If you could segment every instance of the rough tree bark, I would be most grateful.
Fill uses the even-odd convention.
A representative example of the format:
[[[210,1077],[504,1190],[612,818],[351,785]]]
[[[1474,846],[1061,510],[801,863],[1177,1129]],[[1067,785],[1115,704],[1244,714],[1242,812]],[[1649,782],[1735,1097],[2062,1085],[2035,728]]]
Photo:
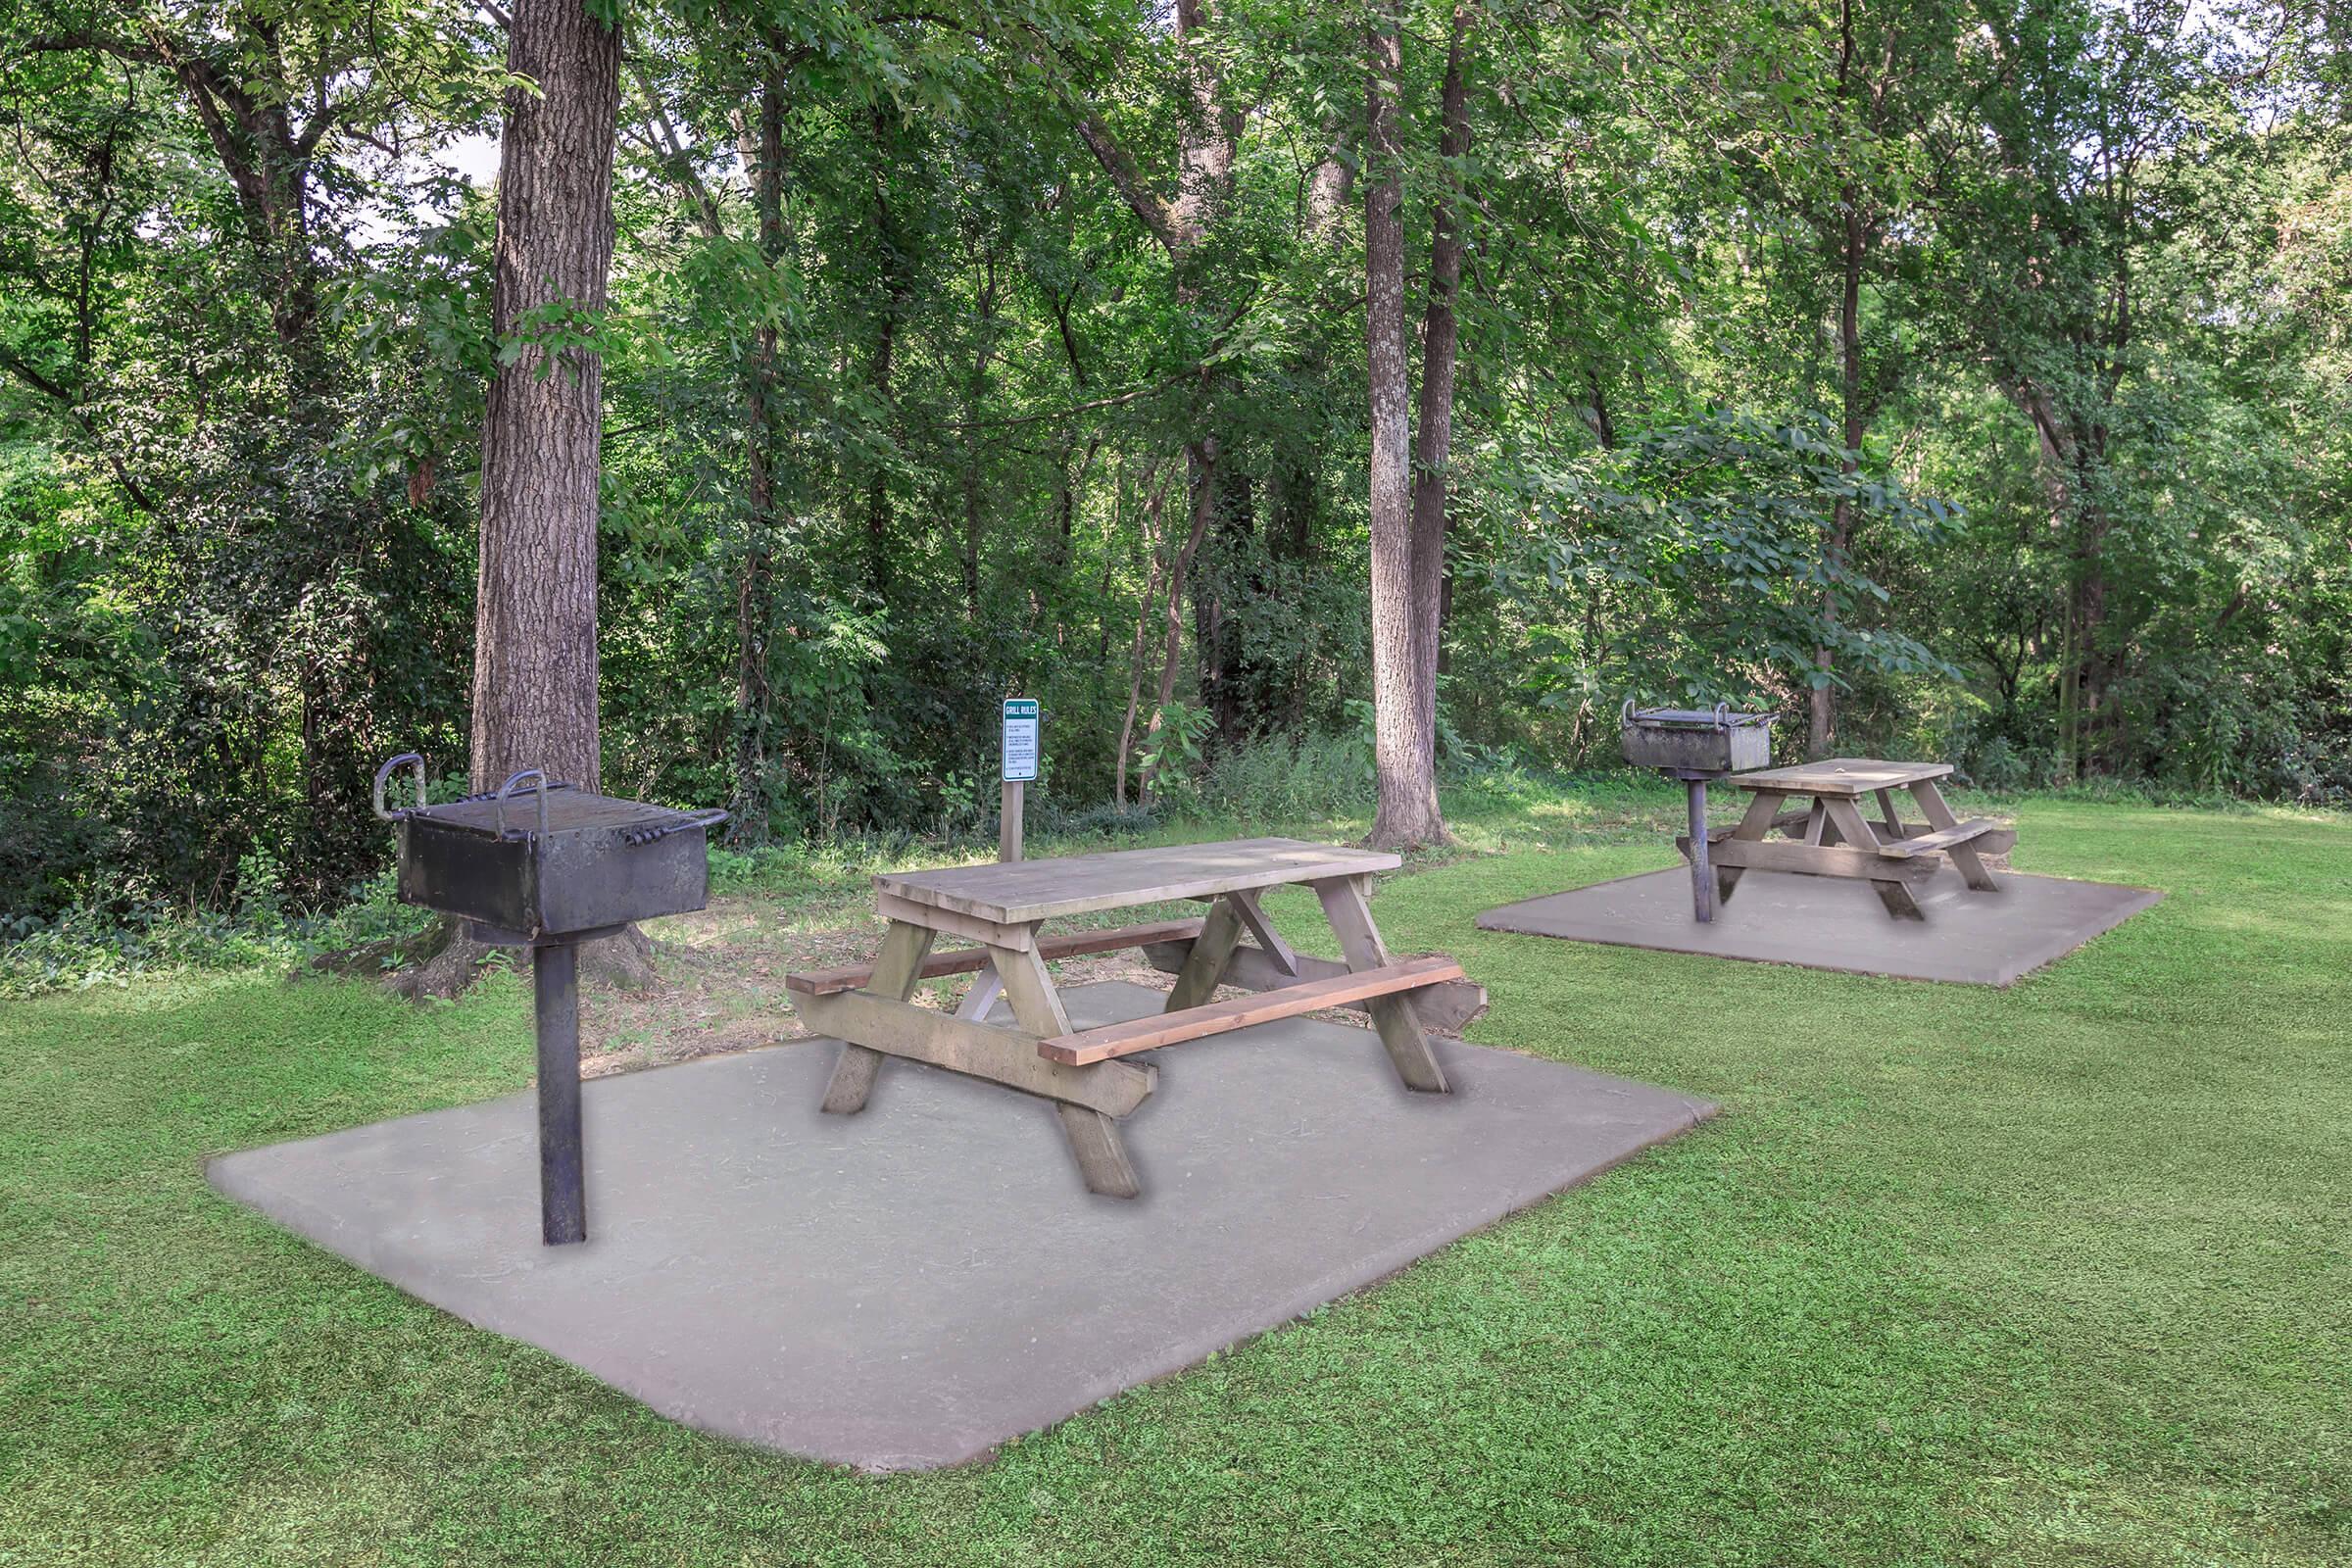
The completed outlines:
[[[737,582],[738,677],[733,832],[746,842],[764,843],[768,836],[769,807],[767,738],[773,710],[769,666],[775,547],[780,525],[775,469],[781,431],[775,401],[779,338],[771,320],[757,328],[746,371],[748,501],[745,546]],[[783,257],[783,92],[781,80],[770,74],[760,90],[754,178],[754,197],[761,261],[772,270]]]
[[[1146,727],[1146,745],[1157,738],[1163,728],[1165,709],[1172,703],[1181,651],[1181,607],[1189,573],[1213,514],[1213,494],[1197,489],[1191,492],[1191,516],[1188,536],[1171,563],[1165,580],[1162,656],[1154,710]],[[1138,786],[1138,804],[1149,805],[1158,771],[1156,760],[1141,773]]]
[[[1872,234],[1860,212],[1861,193],[1849,182],[1843,189],[1843,232],[1841,248],[1841,292],[1838,335],[1840,354],[1842,439],[1844,450],[1839,468],[1849,477],[1856,473],[1867,420],[1863,402],[1859,325],[1860,280]],[[1808,750],[1816,758],[1828,756],[1834,732],[1835,697],[1830,677],[1834,664],[1833,651],[1824,645],[1816,650],[1817,680],[1810,693]],[[1824,554],[1833,567],[1842,565],[1851,543],[1851,499],[1841,496],[1835,503]],[[1834,587],[1824,593],[1824,618],[1833,630],[1836,626],[1837,593]]]
[[[1434,763],[1437,742],[1437,680],[1444,614],[1449,459],[1456,386],[1458,320],[1456,312],[1464,251],[1458,207],[1461,164],[1471,146],[1464,54],[1475,12],[1467,0],[1456,0],[1440,98],[1442,182],[1432,215],[1431,271],[1423,322],[1423,372],[1420,385],[1412,490],[1411,590],[1414,623],[1413,654],[1417,678],[1416,745]]]
[[[890,200],[888,180],[898,122],[895,112],[878,103],[870,112],[873,158],[871,173],[877,268],[875,302],[875,341],[867,363],[867,378],[879,406],[893,411],[891,436],[894,443],[899,436],[893,381],[899,324],[907,312],[911,296],[905,247],[907,242]],[[876,457],[868,470],[864,519],[866,580],[877,599],[888,602],[894,582],[895,528],[888,464]]]
[[[1396,0],[1379,0],[1367,27],[1366,154],[1367,365],[1371,430],[1370,484],[1370,608],[1378,803],[1370,843],[1383,847],[1415,845],[1443,837],[1433,759],[1419,743],[1420,689],[1413,584],[1409,404],[1404,319],[1402,192],[1398,98],[1401,73],[1401,18]]]
[[[534,327],[550,317],[584,325],[604,312],[613,240],[611,198],[620,64],[619,31],[592,17],[582,0],[519,0],[511,13],[508,70],[539,89],[510,88],[505,101],[493,314],[497,340],[526,345],[492,379],[485,415],[470,770],[474,789],[489,789],[523,767],[593,788],[600,782],[597,619],[597,534],[601,463],[601,362],[593,349],[547,350],[530,345]],[[469,979],[477,956],[461,936],[419,971],[411,990],[445,993]],[[651,978],[644,937],[633,931],[591,947],[591,964],[623,978]]]
[[[1172,21],[1190,108],[1180,124],[1176,195],[1172,201],[1155,190],[1102,116],[1073,96],[1071,105],[1080,136],[1125,203],[1169,258],[1177,302],[1187,312],[1201,313],[1211,306],[1209,283],[1200,262],[1203,244],[1226,210],[1232,192],[1242,116],[1230,103],[1211,36],[1219,22],[1212,0],[1176,0]],[[1195,378],[1194,435],[1185,449],[1194,518],[1211,517],[1218,503],[1223,446],[1214,427],[1219,372],[1203,367]]]

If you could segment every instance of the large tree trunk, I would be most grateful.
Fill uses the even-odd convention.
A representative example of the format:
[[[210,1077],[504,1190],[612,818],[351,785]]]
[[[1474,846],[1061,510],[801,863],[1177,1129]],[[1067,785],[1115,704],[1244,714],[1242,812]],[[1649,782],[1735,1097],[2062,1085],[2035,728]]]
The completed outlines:
[[[494,309],[494,331],[502,345],[521,336],[527,346],[500,366],[488,393],[483,439],[482,507],[470,769],[475,789],[496,788],[510,773],[529,767],[593,789],[600,781],[597,629],[599,481],[601,470],[601,362],[594,350],[565,349],[549,365],[547,350],[528,345],[535,314],[597,318],[604,311],[613,242],[611,195],[620,59],[618,30],[593,18],[582,0],[518,0],[512,17],[508,70],[537,87],[509,89],[502,142]],[[471,971],[460,939],[426,967],[461,973],[417,976],[417,990],[441,990]],[[627,948],[611,965],[629,975],[643,962],[644,939],[633,932],[595,946]]]
[[[1146,587],[1139,607],[1129,659],[1129,690],[1120,731],[1114,776],[1114,804],[1124,808],[1129,759],[1141,698],[1145,655],[1153,608],[1169,558],[1163,554],[1161,513],[1164,484],[1148,474],[1144,529],[1148,564]]]
[[[1840,256],[1841,293],[1838,335],[1840,359],[1843,456],[1839,465],[1848,477],[1858,472],[1859,451],[1865,432],[1859,331],[1859,285],[1871,236],[1859,210],[1862,194],[1850,181],[1842,190],[1843,224]],[[1814,655],[1818,674],[1810,696],[1808,750],[1814,758],[1826,757],[1831,749],[1835,718],[1835,700],[1831,678],[1835,656],[1828,646],[1819,646]],[[1834,505],[1830,529],[1825,542],[1825,558],[1832,570],[1842,568],[1851,543],[1851,500],[1841,496]],[[1838,590],[1833,585],[1824,590],[1824,620],[1835,629]]]
[[[1173,699],[1181,652],[1181,608],[1189,573],[1212,517],[1211,492],[1194,486],[1190,495],[1192,510],[1189,533],[1166,574],[1161,666],[1156,691],[1156,705],[1146,728],[1146,745],[1156,739],[1164,725],[1164,711]],[[1149,805],[1160,773],[1156,762],[1143,769],[1138,786],[1138,805]]]
[[[597,603],[597,536],[601,460],[601,360],[592,350],[567,350],[550,367],[545,350],[528,345],[500,367],[489,389],[484,431],[476,656],[471,733],[471,773],[475,788],[492,788],[515,768],[543,767],[550,776],[593,787],[599,782]],[[593,19],[582,0],[518,0],[510,26],[509,71],[538,85],[507,92],[500,182],[493,329],[502,344],[528,330],[534,312],[602,314],[612,248],[611,184],[618,87],[618,30]]]
[[[964,452],[959,477],[962,517],[960,548],[961,580],[967,617],[977,623],[980,612],[981,546],[984,522],[981,489],[985,432],[979,416],[988,392],[1000,284],[998,257],[992,247],[984,252],[982,270],[976,285],[976,329],[978,337],[971,370],[966,383]]]
[[[1408,378],[1404,327],[1402,188],[1399,149],[1400,17],[1396,0],[1382,0],[1367,30],[1367,368],[1370,397],[1370,607],[1378,806],[1370,842],[1379,847],[1407,846],[1441,839],[1445,832],[1435,787],[1434,759],[1420,744],[1418,716],[1421,701],[1414,608]]]
[[[1213,311],[1200,262],[1202,243],[1225,213],[1232,191],[1243,116],[1229,103],[1220,70],[1221,54],[1209,38],[1220,23],[1213,0],[1175,0],[1172,18],[1189,110],[1180,122],[1176,196],[1166,200],[1145,178],[1134,158],[1098,113],[1080,107],[1077,131],[1119,194],[1169,258],[1177,303],[1189,313]],[[1219,373],[1204,366],[1194,378],[1193,431],[1186,453],[1194,517],[1210,516],[1217,504],[1222,447],[1216,430]]]
[[[739,569],[734,831],[738,839],[759,845],[768,839],[769,801],[767,736],[773,710],[768,662],[772,630],[774,544],[779,524],[775,471],[780,434],[775,400],[779,337],[772,323],[758,327],[746,372],[749,498],[744,554]],[[776,268],[783,254],[782,186],[782,83],[771,76],[760,89],[754,186],[760,255],[765,267]]]
[[[1458,211],[1460,168],[1470,149],[1470,131],[1464,55],[1474,11],[1466,0],[1456,0],[1441,95],[1443,185],[1432,215],[1431,271],[1423,324],[1423,360],[1412,481],[1411,584],[1414,624],[1413,655],[1417,677],[1416,746],[1434,761],[1437,744],[1437,686],[1444,613],[1449,457],[1456,387],[1458,322],[1456,311],[1464,250]]]

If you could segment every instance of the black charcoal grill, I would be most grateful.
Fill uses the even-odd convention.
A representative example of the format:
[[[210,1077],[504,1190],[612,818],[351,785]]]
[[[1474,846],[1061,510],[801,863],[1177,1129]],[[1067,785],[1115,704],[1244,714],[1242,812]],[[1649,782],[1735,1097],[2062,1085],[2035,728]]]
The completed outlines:
[[[577,947],[644,919],[702,908],[708,901],[708,831],[728,819],[725,810],[685,811],[604,796],[546,778],[542,769],[519,770],[495,790],[439,806],[425,804],[425,763],[417,754],[403,754],[378,768],[371,793],[376,815],[397,824],[399,899],[465,921],[474,939],[491,945],[528,947],[533,953],[543,1237],[550,1246],[586,1239],[578,1067]],[[403,765],[415,767],[417,802],[409,808],[387,808],[386,785]]]
[[[1713,920],[1715,892],[1709,866],[1706,787],[1712,779],[1770,766],[1770,727],[1777,713],[1733,712],[1725,703],[1712,710],[1659,709],[1638,710],[1630,699],[1623,708],[1621,738],[1624,759],[1634,765],[1658,769],[1687,784],[1694,913],[1699,922]]]

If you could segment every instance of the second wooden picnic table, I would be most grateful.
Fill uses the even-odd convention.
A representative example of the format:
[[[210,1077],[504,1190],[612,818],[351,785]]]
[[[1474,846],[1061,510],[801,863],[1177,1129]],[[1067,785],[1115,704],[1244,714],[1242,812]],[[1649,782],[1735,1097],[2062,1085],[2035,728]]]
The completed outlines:
[[[1484,994],[1445,956],[1391,960],[1366,901],[1374,874],[1399,866],[1396,855],[1273,837],[880,875],[875,878],[876,910],[890,922],[874,962],[786,976],[795,1006],[811,1028],[843,1042],[822,1106],[845,1115],[864,1108],[885,1056],[901,1056],[991,1081],[1053,1102],[1089,1189],[1130,1199],[1141,1189],[1116,1124],[1154,1092],[1157,1067],[1124,1057],[1330,1006],[1367,1010],[1399,1079],[1416,1092],[1450,1092],[1427,1036],[1432,1022],[1456,1029],[1484,1007]],[[1139,947],[1176,977],[1164,1011],[1139,1020],[1074,1029],[1047,966],[1048,959]],[[1341,964],[1296,954],[1267,918],[1259,901],[1263,889],[1292,884],[1311,886],[1346,956]],[[1210,903],[1206,917],[1042,935],[1046,922],[1186,899]],[[952,1015],[908,1001],[922,979],[963,973],[976,976]],[[1210,1001],[1220,983],[1257,993],[1222,1002]],[[1010,1027],[988,1020],[1001,995],[1015,1020]],[[942,936],[976,944],[961,951],[934,952]]]
[[[1740,825],[1708,832],[1720,899],[1729,902],[1745,869],[1870,880],[1890,916],[1900,919],[1924,919],[1913,889],[1939,869],[1948,856],[1972,891],[1996,892],[1999,885],[1981,858],[2013,848],[2016,834],[1989,819],[1959,820],[1945,801],[1937,782],[1954,771],[1949,764],[1841,758],[1735,775],[1728,782],[1752,796]],[[1926,821],[1904,821],[1893,797],[1898,788],[1910,795]],[[1882,819],[1875,825],[1863,814],[1863,798],[1875,798]],[[1771,842],[1767,836],[1778,827],[1794,842]],[[1810,805],[1783,809],[1790,799],[1810,799]],[[1687,858],[1692,851],[1686,836],[1677,841]]]

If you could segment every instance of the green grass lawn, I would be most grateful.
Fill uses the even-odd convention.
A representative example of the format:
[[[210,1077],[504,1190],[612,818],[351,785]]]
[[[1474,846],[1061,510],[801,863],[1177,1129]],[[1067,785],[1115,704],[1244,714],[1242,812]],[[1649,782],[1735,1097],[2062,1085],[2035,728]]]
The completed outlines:
[[[1469,813],[1470,855],[1388,882],[1375,906],[1395,948],[1451,950],[1494,994],[1475,1038],[1708,1095],[1726,1113],[1695,1134],[1424,1261],[1386,1285],[953,1473],[873,1479],[785,1459],[684,1431],[534,1349],[466,1328],[211,1195],[202,1156],[518,1089],[529,1071],[524,995],[510,978],[460,1004],[418,1011],[355,982],[223,976],[9,1004],[0,1014],[0,1563],[2070,1563],[2352,1562],[2352,822],[2321,816],[2027,803],[2018,868],[2163,887],[2167,901],[2012,992],[1896,982],[1477,932],[1479,908],[1670,862],[1654,835],[1584,828],[1577,801],[1521,801]],[[1273,912],[1304,932],[1305,896],[1284,894]]]

